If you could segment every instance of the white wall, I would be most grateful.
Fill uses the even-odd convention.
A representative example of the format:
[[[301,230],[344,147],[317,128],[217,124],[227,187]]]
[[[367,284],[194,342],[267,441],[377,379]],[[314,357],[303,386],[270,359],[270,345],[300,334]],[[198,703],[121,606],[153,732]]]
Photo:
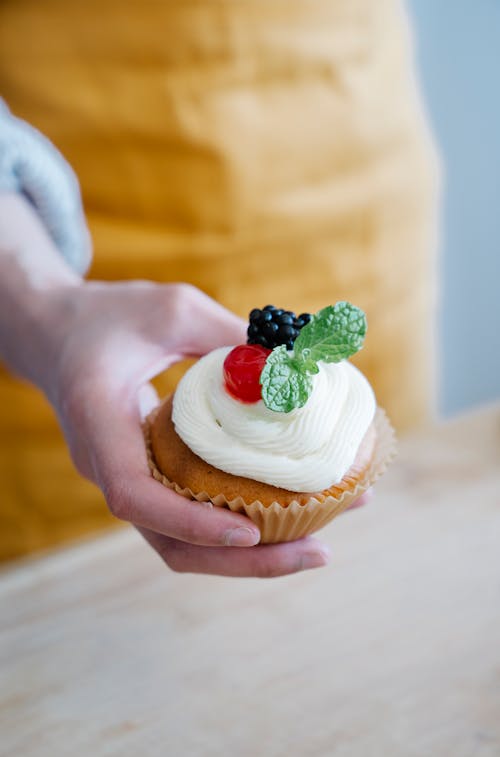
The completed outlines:
[[[500,397],[500,0],[408,0],[408,9],[413,20],[421,82],[428,110],[444,164],[445,182],[443,217],[443,242],[441,254],[441,304],[439,320],[439,340],[442,357],[440,391],[440,410],[445,416],[464,408]]]

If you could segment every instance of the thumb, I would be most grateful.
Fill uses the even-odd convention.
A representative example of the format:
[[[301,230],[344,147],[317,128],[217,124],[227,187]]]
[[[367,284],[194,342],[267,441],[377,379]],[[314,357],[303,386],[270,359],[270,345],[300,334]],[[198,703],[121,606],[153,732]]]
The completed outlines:
[[[168,299],[169,320],[170,326],[163,331],[162,338],[164,345],[176,352],[193,355],[202,355],[218,347],[246,343],[246,323],[240,318],[197,288],[187,284],[168,285],[162,288]]]

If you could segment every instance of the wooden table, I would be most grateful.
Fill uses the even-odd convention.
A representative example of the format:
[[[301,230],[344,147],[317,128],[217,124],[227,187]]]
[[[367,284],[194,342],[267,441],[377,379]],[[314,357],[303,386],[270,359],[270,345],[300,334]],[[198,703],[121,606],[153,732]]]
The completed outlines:
[[[380,484],[373,504],[338,518],[322,532],[336,553],[330,567],[268,582],[171,574],[134,531],[127,529],[4,571],[0,579],[1,630],[0,755],[61,757],[120,756],[377,757],[491,757],[500,755],[500,408],[495,406],[404,440],[396,463]]]

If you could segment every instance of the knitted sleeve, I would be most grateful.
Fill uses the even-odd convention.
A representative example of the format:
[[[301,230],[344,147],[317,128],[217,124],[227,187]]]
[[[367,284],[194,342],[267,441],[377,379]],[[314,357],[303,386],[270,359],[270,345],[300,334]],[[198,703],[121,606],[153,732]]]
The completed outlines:
[[[78,181],[72,169],[52,143],[33,127],[12,115],[3,101],[0,98],[0,191],[16,191],[22,193],[34,206],[53,240],[67,263],[80,274],[84,274],[89,266],[92,254],[91,239],[85,220]]]

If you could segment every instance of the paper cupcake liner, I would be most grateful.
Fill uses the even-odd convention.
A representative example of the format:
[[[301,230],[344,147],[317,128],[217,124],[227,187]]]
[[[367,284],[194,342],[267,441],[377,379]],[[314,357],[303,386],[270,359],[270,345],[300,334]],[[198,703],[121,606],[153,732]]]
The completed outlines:
[[[261,535],[261,543],[275,543],[295,540],[317,531],[347,509],[358,497],[378,480],[396,454],[396,443],[394,431],[383,409],[377,408],[374,420],[376,437],[370,462],[358,470],[352,467],[342,481],[331,487],[328,495],[310,498],[306,503],[294,501],[285,506],[276,501],[267,506],[258,501],[247,502],[240,496],[229,501],[222,493],[212,497],[206,492],[194,492],[189,488],[183,488],[169,479],[157,468],[151,449],[149,424],[154,416],[155,410],[146,420],[143,427],[149,467],[155,479],[178,494],[194,501],[209,502],[216,506],[228,508],[234,512],[245,513],[259,528]]]

